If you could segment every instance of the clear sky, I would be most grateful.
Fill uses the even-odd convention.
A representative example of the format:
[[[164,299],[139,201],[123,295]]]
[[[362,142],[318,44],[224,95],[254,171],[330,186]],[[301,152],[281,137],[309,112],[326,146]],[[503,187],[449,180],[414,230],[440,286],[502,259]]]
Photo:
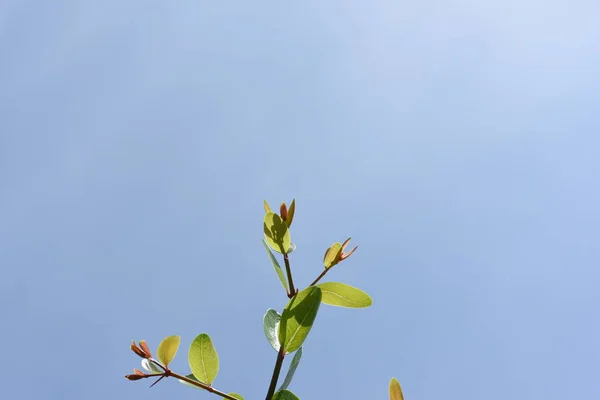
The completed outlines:
[[[147,339],[154,350],[165,335],[181,334],[183,347],[172,367],[187,374],[187,348],[197,333],[210,333],[222,361],[215,387],[243,394],[249,400],[264,398],[276,356],[262,332],[262,316],[268,308],[282,309],[286,299],[261,245],[264,198],[273,205],[296,198],[298,207],[291,237],[298,247],[291,257],[297,283],[304,287],[320,272],[325,248],[350,236],[360,249],[327,277],[360,287],[373,296],[372,309],[350,310],[323,306],[305,346],[303,358],[291,387],[302,399],[386,399],[389,378],[401,380],[407,400],[600,399],[599,243],[600,217],[600,4],[597,0],[517,1],[306,1],[302,2],[1,0],[0,13],[0,329],[3,359],[0,365],[3,397],[25,399],[174,399],[219,398],[168,380],[149,390],[149,382],[128,382],[122,377],[140,364],[128,347],[132,339]]]

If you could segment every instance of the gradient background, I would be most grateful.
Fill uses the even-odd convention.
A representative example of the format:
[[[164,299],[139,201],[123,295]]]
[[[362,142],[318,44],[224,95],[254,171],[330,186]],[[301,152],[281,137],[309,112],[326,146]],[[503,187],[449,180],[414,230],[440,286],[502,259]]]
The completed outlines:
[[[262,332],[262,316],[269,307],[281,309],[286,300],[261,243],[264,198],[274,206],[295,196],[298,205],[292,236],[299,249],[291,256],[297,284],[304,286],[320,272],[323,252],[332,243],[352,236],[360,250],[330,274],[330,279],[358,286],[372,295],[375,305],[366,311],[323,307],[304,349],[304,357],[291,387],[302,399],[386,399],[389,378],[400,379],[407,399],[600,399],[599,245],[600,203],[600,3],[596,1],[473,1],[367,2],[337,1],[274,2],[142,1],[47,1],[1,0],[0,7],[0,319],[2,394],[7,399],[176,399],[219,398],[168,380],[149,390],[150,381],[128,382],[122,377],[140,364],[128,347],[131,339],[147,339],[154,350],[164,335],[182,334],[182,348],[173,368],[187,373],[187,348],[197,333],[209,332],[220,355],[221,369],[214,387],[243,394],[247,400],[264,398],[276,356]]]

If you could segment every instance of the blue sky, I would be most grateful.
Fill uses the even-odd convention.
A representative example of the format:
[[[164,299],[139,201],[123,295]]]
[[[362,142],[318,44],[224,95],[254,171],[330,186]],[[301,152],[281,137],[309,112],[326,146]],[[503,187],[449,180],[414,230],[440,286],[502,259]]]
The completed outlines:
[[[600,397],[599,247],[600,45],[600,4],[596,1],[523,1],[319,2],[285,3],[174,1],[4,1],[0,5],[0,315],[4,360],[0,365],[4,396],[24,399],[219,398],[166,380],[155,387],[123,379],[140,361],[128,348],[131,339],[147,339],[154,349],[166,335],[182,335],[182,350],[172,367],[187,373],[186,349],[197,333],[209,332],[221,358],[221,369],[214,386],[253,399],[264,398],[276,356],[262,333],[262,316],[268,308],[282,309],[286,299],[261,245],[263,198],[273,205],[296,198],[298,208],[291,236],[298,247],[291,259],[297,284],[306,285],[320,272],[323,252],[332,243],[351,236],[360,249],[327,277],[360,287],[372,295],[375,305],[366,311],[322,307],[291,388],[303,399],[387,399],[387,383],[393,375],[401,381],[407,399],[591,399]]]

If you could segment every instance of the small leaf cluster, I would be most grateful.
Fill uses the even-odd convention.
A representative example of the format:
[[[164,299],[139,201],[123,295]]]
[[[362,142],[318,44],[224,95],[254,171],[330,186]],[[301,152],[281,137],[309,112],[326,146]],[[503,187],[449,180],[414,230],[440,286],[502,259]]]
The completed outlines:
[[[290,228],[295,214],[295,199],[289,207],[283,202],[279,209],[279,213],[273,212],[268,203],[264,202],[265,215],[263,221],[263,244],[275,272],[285,291],[288,301],[281,313],[273,309],[268,309],[263,318],[263,328],[267,340],[277,354],[276,361],[265,400],[292,400],[300,398],[289,389],[302,357],[304,344],[314,324],[321,304],[350,308],[365,308],[372,305],[372,298],[362,290],[340,282],[320,282],[331,269],[349,257],[358,247],[346,252],[350,238],[342,243],[336,242],[328,247],[323,258],[323,269],[310,285],[300,291],[294,284],[290,255],[296,248],[292,241]],[[184,375],[176,373],[170,369],[169,365],[177,354],[181,340],[180,336],[169,336],[162,340],[156,351],[155,359],[145,341],[131,342],[131,350],[143,359],[141,363],[144,372],[138,369],[125,377],[131,381],[149,378],[157,378],[152,386],[164,378],[173,377],[185,385],[205,390],[226,399],[235,400],[245,400],[240,394],[232,392],[227,393],[212,387],[219,371],[219,359],[209,334],[201,333],[192,342],[188,351],[188,361],[191,373]],[[390,400],[403,400],[403,395],[398,381],[393,377],[389,386]],[[295,353],[283,382],[277,387],[284,359],[290,353]],[[279,254],[283,259],[283,268],[275,254]]]

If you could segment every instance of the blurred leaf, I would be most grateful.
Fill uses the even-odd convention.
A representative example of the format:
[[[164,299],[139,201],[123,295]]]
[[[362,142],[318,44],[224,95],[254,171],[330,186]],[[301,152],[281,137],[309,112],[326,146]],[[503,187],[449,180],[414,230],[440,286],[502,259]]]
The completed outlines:
[[[270,207],[267,201],[265,199],[264,201],[264,208],[266,213],[268,213],[272,212]]]
[[[280,216],[272,212],[266,214],[264,221],[264,230],[265,238],[270,246],[276,251],[283,254],[291,247],[291,236],[287,226]]]
[[[263,326],[265,335],[267,339],[270,343],[274,350],[278,352],[280,348],[280,344],[278,338],[278,330],[281,316],[273,309],[269,309],[266,313],[263,319]]]
[[[301,346],[309,333],[317,314],[321,301],[322,296],[321,289],[315,286],[311,286],[296,294],[288,303],[283,311],[280,322],[278,333],[279,341],[285,350],[286,354],[293,352]]]
[[[292,380],[298,365],[301,359],[302,355],[302,348],[301,346],[295,354],[291,362],[289,367],[288,372],[283,383],[282,384],[279,389],[280,391],[283,390],[287,389],[290,384]]]
[[[288,210],[287,214],[286,221],[285,221],[288,227],[290,227],[293,221],[295,210],[295,199],[293,199]]]
[[[279,391],[272,396],[272,400],[300,400],[295,394],[288,390],[281,390],[283,391]]]
[[[217,353],[210,338],[207,334],[204,333],[197,336],[191,344],[188,356],[189,365],[193,374],[199,381],[208,385],[211,385],[218,373],[219,367],[219,362]]]
[[[335,282],[326,282],[317,285],[322,291],[322,302],[329,305],[342,307],[355,308],[364,308],[372,305],[372,300],[368,294],[359,289],[343,283]]]
[[[404,400],[403,394],[399,382],[396,378],[392,378],[389,385],[390,399],[391,400]]]
[[[277,275],[278,275],[280,281],[287,293],[288,289],[286,279],[283,271],[278,262],[264,238],[263,237],[262,241],[266,250]]]
[[[324,259],[324,265],[327,269],[331,267],[337,263],[338,262],[342,252],[342,245],[340,242],[336,242],[326,251]]]
[[[168,366],[168,365],[174,358],[177,352],[181,340],[180,336],[175,335],[164,338],[159,345],[157,351],[157,358],[164,366]]]
[[[240,395],[236,393],[229,393],[229,395],[239,400],[244,400],[244,398]]]
[[[291,243],[290,247],[287,252],[287,254],[291,254],[296,248],[296,245],[292,243]]]

